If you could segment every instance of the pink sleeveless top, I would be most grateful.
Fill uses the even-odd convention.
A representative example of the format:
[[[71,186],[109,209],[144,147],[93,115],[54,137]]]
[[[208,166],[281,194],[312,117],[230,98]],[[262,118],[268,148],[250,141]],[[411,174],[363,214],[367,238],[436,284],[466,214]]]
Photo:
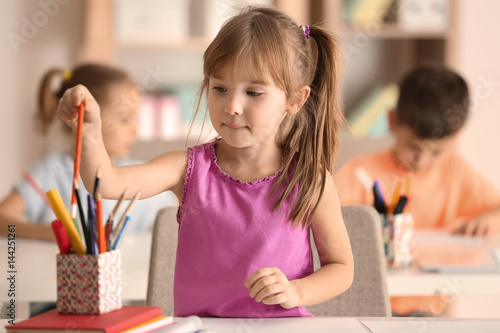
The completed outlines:
[[[218,140],[188,149],[188,163],[182,202],[178,212],[179,233],[174,282],[174,312],[176,316],[263,317],[313,316],[303,307],[298,307],[287,310],[278,305],[266,305],[251,298],[248,289],[243,286],[248,277],[258,269],[266,267],[278,267],[289,280],[304,278],[313,272],[313,263],[310,242],[309,228],[294,227],[286,216],[298,191],[298,185],[279,210],[272,212],[277,196],[269,197],[269,193],[280,171],[273,176],[250,182],[243,182],[224,173],[217,164],[215,149]]]

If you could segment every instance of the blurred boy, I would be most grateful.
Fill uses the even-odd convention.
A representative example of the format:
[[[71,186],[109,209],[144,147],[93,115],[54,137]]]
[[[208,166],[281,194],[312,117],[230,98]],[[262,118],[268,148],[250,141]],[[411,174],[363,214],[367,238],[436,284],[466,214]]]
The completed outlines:
[[[500,191],[458,154],[454,150],[458,135],[464,126],[469,115],[469,96],[466,82],[457,74],[445,68],[424,67],[415,69],[404,78],[400,86],[400,94],[396,109],[389,112],[389,126],[394,139],[393,147],[374,154],[358,157],[346,163],[334,176],[342,204],[362,204],[373,205],[374,199],[371,186],[367,179],[378,180],[385,198],[386,207],[390,205],[398,185],[402,188],[401,193],[409,194],[410,198],[407,209],[413,216],[417,228],[439,228],[469,235],[487,235],[500,232]],[[442,314],[450,298],[444,295],[416,297],[391,297],[391,305],[394,315],[424,316]]]
[[[457,138],[468,117],[469,111],[469,96],[466,82],[457,74],[445,68],[422,67],[414,70],[405,77],[400,86],[400,94],[396,109],[389,113],[389,124],[394,140],[393,148],[375,154],[358,157],[346,163],[334,176],[342,204],[362,204],[373,205],[373,193],[369,184],[362,184],[363,175],[379,182],[386,201],[386,205],[390,205],[398,184],[412,183],[408,210],[414,216],[416,228],[441,228],[468,235],[487,235],[500,232],[500,191],[458,154],[454,149]]]

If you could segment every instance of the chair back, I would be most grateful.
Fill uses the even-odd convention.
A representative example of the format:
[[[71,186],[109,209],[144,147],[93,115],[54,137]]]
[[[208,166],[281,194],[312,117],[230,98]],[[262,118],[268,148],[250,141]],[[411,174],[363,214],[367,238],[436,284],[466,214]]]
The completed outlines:
[[[173,286],[178,234],[178,225],[176,217],[177,207],[165,207],[158,211],[153,228],[148,280],[147,297],[146,302],[148,306],[157,306],[161,307],[163,311],[163,315],[174,315],[173,302]]]
[[[380,219],[379,215],[373,207],[361,205],[342,206],[342,214],[350,239],[354,260],[354,278],[351,287],[344,293],[327,301],[307,308],[314,316],[343,316],[366,317],[391,317],[391,312],[387,284],[387,273]],[[311,235],[311,243],[313,250],[313,256],[315,264],[315,269],[319,268],[319,258],[314,241]]]
[[[354,316],[359,317],[382,316],[390,316],[390,307],[386,281],[386,269],[379,216],[373,208],[368,206],[343,206],[342,213],[350,239],[354,258],[354,280],[352,286],[344,293],[323,303],[307,307],[310,312],[316,316]],[[158,306],[162,308],[164,315],[173,315],[173,287],[178,231],[178,224],[176,219],[177,207],[165,207],[158,212],[153,229],[153,233],[149,271],[147,297],[146,303],[150,306]],[[311,243],[315,265],[315,269],[319,268],[319,258],[314,242],[311,236]]]

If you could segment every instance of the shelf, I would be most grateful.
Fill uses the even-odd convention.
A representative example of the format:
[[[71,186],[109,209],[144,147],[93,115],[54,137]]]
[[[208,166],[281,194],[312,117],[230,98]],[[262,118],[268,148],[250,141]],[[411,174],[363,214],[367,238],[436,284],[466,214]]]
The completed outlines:
[[[203,52],[209,45],[211,41],[209,38],[199,37],[192,37],[185,39],[174,40],[136,41],[116,41],[115,46],[115,50],[128,51],[156,51],[160,50],[171,51],[184,51]]]
[[[369,38],[382,39],[445,39],[449,37],[449,32],[446,30],[426,29],[416,30],[405,29],[395,24],[388,24],[384,25],[381,25],[381,29],[378,33],[372,32],[364,26],[356,26],[340,25],[340,35],[347,38],[351,38],[359,36],[368,36]]]

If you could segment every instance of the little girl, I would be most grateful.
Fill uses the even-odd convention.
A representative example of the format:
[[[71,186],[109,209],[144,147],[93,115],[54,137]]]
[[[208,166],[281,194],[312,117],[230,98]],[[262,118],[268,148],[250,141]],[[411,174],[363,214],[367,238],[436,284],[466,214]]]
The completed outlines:
[[[101,189],[104,196],[117,199],[123,186],[128,186],[130,195],[141,188],[144,198],[170,189],[176,194],[181,204],[178,212],[179,234],[174,286],[174,316],[272,317],[312,316],[304,307],[323,302],[345,291],[353,281],[353,262],[350,244],[341,213],[338,195],[332,176],[334,154],[338,144],[337,133],[344,119],[338,107],[337,90],[339,52],[336,40],[320,27],[300,27],[286,15],[274,9],[249,7],[226,23],[204,54],[204,79],[200,96],[206,94],[210,119],[220,137],[212,142],[181,151],[167,152],[142,165],[113,168],[101,138],[95,137],[92,152],[82,158],[81,176],[86,184],[91,184],[98,164],[106,181]],[[85,102],[84,142],[89,142],[92,133],[101,133],[100,107],[85,87],[78,86],[64,93],[58,109],[61,119],[75,129],[78,105]],[[321,268],[314,272],[309,234],[311,229],[320,255]]]
[[[75,67],[71,72],[55,68],[48,71],[42,79],[39,90],[38,99],[37,118],[40,131],[45,135],[55,124],[57,103],[67,89],[82,83],[88,88],[102,107],[103,126],[101,136],[105,147],[114,165],[125,165],[138,163],[128,157],[131,148],[135,141],[137,132],[136,115],[140,99],[139,91],[127,74],[120,69],[94,64],[86,64]],[[72,150],[76,146],[71,138],[71,129],[64,125],[63,133],[64,145],[71,148],[49,154],[30,169],[25,178],[18,182],[8,196],[0,202],[0,229],[5,232],[8,224],[16,224],[17,237],[53,240],[54,236],[49,223],[55,219],[53,211],[43,199],[43,192],[56,188],[69,209],[70,204],[73,176],[73,161]],[[126,231],[145,229],[152,226],[157,211],[164,206],[175,204],[176,200],[172,193],[164,194],[138,203],[131,214],[133,218]],[[110,214],[117,201],[103,200],[103,216]],[[87,193],[80,180],[80,192],[82,203],[86,208]],[[118,218],[129,203],[124,203],[119,211]],[[37,193],[33,186],[39,186],[42,193]],[[92,192],[93,182],[86,187]],[[87,147],[83,146],[84,155]]]

